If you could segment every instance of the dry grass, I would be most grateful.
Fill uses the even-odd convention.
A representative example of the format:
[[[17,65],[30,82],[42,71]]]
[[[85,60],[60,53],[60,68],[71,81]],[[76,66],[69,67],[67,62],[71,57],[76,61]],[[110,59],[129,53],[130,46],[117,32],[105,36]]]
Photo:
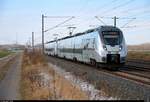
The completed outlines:
[[[52,74],[53,79],[53,83],[52,81],[53,86],[51,90],[53,91],[54,95],[54,98],[58,99],[62,99],[60,98],[67,100],[67,99],[74,100],[83,100],[88,99],[88,97],[86,93],[80,90],[81,89],[77,86],[76,86],[70,82],[71,81],[65,79],[64,76],[59,75],[58,73],[53,70],[53,67],[52,69],[51,67],[49,72],[51,76]],[[56,97],[55,96],[58,96],[58,98]]]
[[[39,75],[41,71],[40,69],[43,68],[45,68],[40,65],[32,65],[34,66],[26,67],[23,71],[22,80],[24,80],[20,83],[22,83],[21,87],[22,85],[21,92],[23,97],[21,98],[26,99],[33,100],[37,99],[36,100],[44,99],[48,99],[49,95],[49,92],[46,87],[44,87],[40,84],[42,84],[41,81],[40,76],[37,75]]]
[[[128,52],[127,60],[128,59],[136,59],[143,60],[150,61],[150,52],[136,52],[132,51],[134,52]]]
[[[25,51],[23,58],[22,72],[21,91],[22,97],[23,99],[32,100],[38,100],[42,99],[46,100],[49,99],[53,99],[57,100],[62,99],[69,100],[67,99],[74,100],[80,100],[89,99],[89,95],[81,90],[80,87],[77,86],[73,84],[68,80],[65,79],[64,76],[61,75],[57,72],[51,66],[49,67],[45,58],[41,53],[37,51],[34,53],[28,53]],[[106,81],[101,81],[101,83],[99,84],[101,92],[100,95],[108,97],[112,96],[112,94],[117,95],[115,94],[120,94],[116,91],[117,92],[113,92],[118,89],[112,89],[112,92],[110,92],[109,85]],[[136,52],[129,52],[128,55],[128,59],[140,59],[149,60],[150,58],[150,53]],[[47,81],[47,85],[43,85],[42,81],[43,81],[39,75],[40,73],[44,73],[48,75],[51,79]],[[80,77],[85,75],[85,78],[82,78],[88,80],[88,77],[86,77],[86,73],[81,73]],[[80,74],[79,72],[78,74]]]
[[[88,99],[87,95],[83,92],[80,89],[80,88],[74,85],[56,72],[55,73],[54,69],[49,67],[44,56],[37,51],[34,53],[28,53],[26,50],[24,53],[23,59],[22,70],[21,93],[22,99],[27,100],[43,100],[52,99],[56,100],[63,99],[71,99],[76,100],[76,99],[80,100],[84,99]],[[40,76],[41,73],[43,73],[52,79],[47,79],[45,83],[43,77]],[[46,83],[46,85],[44,84]]]
[[[23,57],[22,71],[21,92],[22,99],[33,100],[38,99],[36,100],[43,99],[48,99],[49,93],[49,91],[45,88],[40,86],[41,83],[38,81],[41,80],[37,78],[37,76],[42,70],[43,72],[46,67],[47,66],[45,62],[44,56],[43,56],[39,53],[41,52],[29,53],[26,51],[25,50]]]

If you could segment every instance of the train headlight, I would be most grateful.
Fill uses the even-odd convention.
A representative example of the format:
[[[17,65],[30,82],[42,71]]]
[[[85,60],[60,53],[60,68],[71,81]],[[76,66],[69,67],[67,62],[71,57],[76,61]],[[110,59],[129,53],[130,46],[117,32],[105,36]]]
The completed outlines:
[[[120,52],[122,49],[122,45],[120,45],[119,48]]]
[[[104,44],[103,47],[106,51],[107,49],[105,45]]]

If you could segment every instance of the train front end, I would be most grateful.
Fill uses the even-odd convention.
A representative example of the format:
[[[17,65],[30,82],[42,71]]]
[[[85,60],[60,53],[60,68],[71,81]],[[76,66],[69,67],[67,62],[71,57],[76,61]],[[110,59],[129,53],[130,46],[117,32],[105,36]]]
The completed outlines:
[[[107,27],[102,27],[100,31],[99,30],[101,45],[102,45],[100,53],[101,55],[101,59],[102,63],[107,63],[107,65],[122,65],[126,62],[125,61],[127,54],[127,48],[123,34],[121,30],[115,27],[111,26],[105,26]]]

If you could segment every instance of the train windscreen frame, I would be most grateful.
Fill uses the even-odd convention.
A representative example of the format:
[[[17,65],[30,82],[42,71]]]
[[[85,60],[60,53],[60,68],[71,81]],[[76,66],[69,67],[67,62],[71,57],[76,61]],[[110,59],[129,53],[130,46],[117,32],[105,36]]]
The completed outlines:
[[[118,31],[103,31],[102,34],[103,39],[104,43],[104,44],[108,45],[112,45],[112,46],[116,45],[120,45],[121,43],[123,38],[120,32]]]

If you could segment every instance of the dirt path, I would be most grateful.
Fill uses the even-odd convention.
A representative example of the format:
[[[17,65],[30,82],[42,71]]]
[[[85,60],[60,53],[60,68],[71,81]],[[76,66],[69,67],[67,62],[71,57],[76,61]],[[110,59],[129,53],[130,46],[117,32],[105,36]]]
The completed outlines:
[[[19,84],[20,80],[20,74],[21,68],[22,54],[20,53],[19,52],[15,61],[14,59],[14,62],[10,67],[5,77],[0,83],[0,99],[15,100],[20,99],[19,89],[20,87],[19,88],[20,82]]]

